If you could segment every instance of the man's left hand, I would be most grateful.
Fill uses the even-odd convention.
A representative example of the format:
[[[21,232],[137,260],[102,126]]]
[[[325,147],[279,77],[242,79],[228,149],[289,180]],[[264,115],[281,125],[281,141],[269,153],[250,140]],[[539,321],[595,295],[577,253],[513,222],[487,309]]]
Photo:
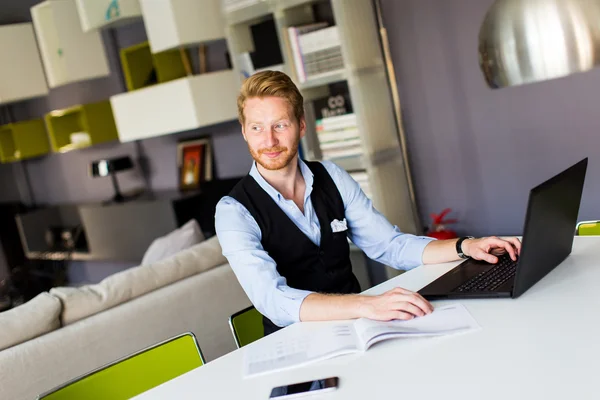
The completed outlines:
[[[468,256],[477,260],[482,260],[494,264],[498,262],[498,256],[507,253],[509,254],[512,260],[516,261],[521,252],[521,243],[519,239],[514,237],[506,238],[499,238],[494,236],[492,237],[488,237],[476,239],[465,239],[462,244],[463,253]]]

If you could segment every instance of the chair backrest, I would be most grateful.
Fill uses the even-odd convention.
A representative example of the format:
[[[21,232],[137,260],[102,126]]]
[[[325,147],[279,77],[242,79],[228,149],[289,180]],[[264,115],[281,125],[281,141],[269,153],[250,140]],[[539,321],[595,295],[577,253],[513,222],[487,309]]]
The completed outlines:
[[[238,348],[242,347],[259,339],[264,336],[264,331],[262,319],[263,317],[255,307],[251,306],[234,314],[229,318],[229,322],[234,338],[236,344]]]
[[[39,396],[38,399],[50,400],[79,399],[93,400],[98,399],[109,399],[113,400],[128,399],[153,388],[204,364],[204,360],[194,335],[190,332],[172,338],[102,367],[64,384]]]
[[[600,235],[600,221],[582,221],[577,224],[576,234],[579,235]]]

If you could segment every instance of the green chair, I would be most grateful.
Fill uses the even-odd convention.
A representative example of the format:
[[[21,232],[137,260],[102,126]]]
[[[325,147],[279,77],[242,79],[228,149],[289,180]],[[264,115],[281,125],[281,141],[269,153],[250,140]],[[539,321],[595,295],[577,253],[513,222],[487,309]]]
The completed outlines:
[[[264,336],[264,330],[262,320],[263,316],[252,306],[249,307],[234,314],[229,318],[229,322],[237,347],[240,348],[257,340]]]
[[[596,236],[600,235],[600,221],[582,221],[577,224],[576,233],[578,235],[592,235]]]
[[[205,363],[194,334],[190,332],[182,334],[157,344],[99,368],[38,396],[38,399],[50,400],[79,399],[93,400],[100,399],[109,399],[113,400],[128,399],[201,366]]]

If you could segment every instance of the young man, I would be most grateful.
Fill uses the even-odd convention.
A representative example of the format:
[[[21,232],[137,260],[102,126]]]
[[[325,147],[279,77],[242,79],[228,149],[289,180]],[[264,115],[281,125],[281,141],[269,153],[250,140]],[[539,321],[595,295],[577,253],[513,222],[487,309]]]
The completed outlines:
[[[358,281],[352,273],[347,236],[372,259],[398,269],[410,269],[422,264],[442,263],[458,260],[457,240],[435,241],[429,238],[402,233],[379,213],[348,173],[331,162],[303,162],[298,156],[299,142],[306,130],[302,96],[288,76],[280,72],[268,71],[255,74],[244,82],[238,100],[238,111],[243,135],[254,161],[250,172],[216,207],[216,231],[224,253],[251,302],[263,315],[265,334],[269,334],[280,328],[299,321],[349,319],[364,317],[377,320],[408,319],[431,313],[433,306],[418,294],[398,287],[380,296],[361,296]],[[497,255],[507,251],[514,260],[520,252],[521,244],[517,238],[502,239],[490,237],[478,239],[463,239],[460,245],[464,254],[493,263],[497,262]]]

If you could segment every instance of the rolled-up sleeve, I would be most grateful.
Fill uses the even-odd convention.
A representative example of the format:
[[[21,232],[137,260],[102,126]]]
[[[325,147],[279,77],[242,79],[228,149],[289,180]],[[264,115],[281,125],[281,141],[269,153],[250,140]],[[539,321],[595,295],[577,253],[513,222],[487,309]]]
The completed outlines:
[[[423,253],[426,246],[435,239],[428,237],[404,233],[396,226],[392,225],[373,205],[371,200],[362,191],[359,184],[343,169],[331,162],[325,160],[323,164],[334,180],[343,199],[348,227],[348,236],[355,245],[365,252],[368,257],[378,262],[396,269],[408,270],[423,264]]]
[[[257,223],[245,207],[231,197],[224,197],[218,204],[216,208],[215,222],[216,232],[224,254],[227,259],[243,289],[255,307],[275,324],[281,327],[300,321],[300,307],[305,298],[313,292],[288,287],[285,279],[277,271],[275,262],[264,249],[261,243],[261,231]]]

